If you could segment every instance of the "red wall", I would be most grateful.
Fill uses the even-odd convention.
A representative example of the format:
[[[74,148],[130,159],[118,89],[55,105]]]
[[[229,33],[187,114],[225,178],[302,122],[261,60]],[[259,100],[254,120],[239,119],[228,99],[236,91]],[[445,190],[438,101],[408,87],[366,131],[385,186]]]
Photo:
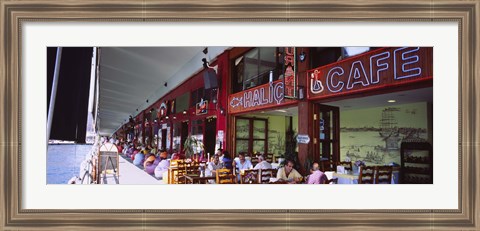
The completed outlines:
[[[219,87],[218,90],[217,110],[212,110],[216,108],[213,103],[209,102],[209,109],[205,115],[193,115],[195,108],[193,107],[189,108],[187,114],[184,116],[182,111],[176,111],[176,113],[169,116],[170,117],[169,122],[174,123],[186,120],[194,120],[203,119],[212,116],[217,116],[217,130],[223,130],[224,132],[223,148],[225,149],[226,131],[226,126],[227,86],[226,86],[229,70],[229,64],[228,57],[229,51],[226,51],[217,57],[217,58],[210,66],[218,65],[217,75]],[[144,122],[144,113],[149,111],[153,108],[159,109],[161,102],[173,100],[186,92],[191,92],[204,86],[203,70],[191,77],[161,98],[136,116],[135,120]],[[203,134],[216,137],[217,134]],[[225,113],[222,115],[219,109],[223,109]],[[173,120],[173,116],[175,116],[176,120]],[[190,122],[188,126],[192,126]]]

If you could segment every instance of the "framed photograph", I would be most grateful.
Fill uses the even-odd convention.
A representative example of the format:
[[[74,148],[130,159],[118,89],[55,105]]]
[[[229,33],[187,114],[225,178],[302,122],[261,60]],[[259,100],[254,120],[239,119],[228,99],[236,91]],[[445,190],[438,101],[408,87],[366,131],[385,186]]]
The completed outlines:
[[[275,1],[271,0],[253,1],[129,1],[108,0],[100,1],[80,0],[66,3],[48,0],[33,1],[1,1],[1,26],[0,101],[0,191],[0,230],[38,229],[59,230],[73,229],[170,230],[227,230],[231,229],[282,230],[344,230],[349,229],[372,230],[479,230],[480,192],[478,182],[480,161],[478,157],[479,140],[478,121],[480,50],[479,42],[480,0],[410,1]],[[305,186],[286,187],[281,185],[233,187],[217,186],[211,188],[180,185],[173,187],[150,185],[48,185],[46,178],[46,103],[40,99],[46,99],[46,48],[58,47],[182,46],[205,46],[254,47],[258,46],[311,47],[355,46],[388,47],[413,46],[433,47],[434,145],[433,185],[401,185],[396,188],[359,186],[353,187],[339,185],[322,189]],[[141,195],[145,200],[135,201],[136,195]],[[196,114],[204,112],[196,105]],[[407,160],[417,161],[418,155]]]

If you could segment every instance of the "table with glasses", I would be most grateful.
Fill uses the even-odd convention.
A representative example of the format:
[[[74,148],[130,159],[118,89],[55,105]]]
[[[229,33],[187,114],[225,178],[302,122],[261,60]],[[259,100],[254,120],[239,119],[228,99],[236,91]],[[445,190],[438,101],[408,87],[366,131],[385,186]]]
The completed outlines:
[[[207,184],[209,180],[216,180],[216,177],[214,176],[203,176],[196,174],[188,174],[183,176],[186,178],[187,183],[196,184]]]
[[[328,175],[326,171],[325,174],[326,174],[328,179],[338,179],[337,184],[358,184],[359,173],[357,172],[348,171],[350,172],[346,173],[330,172]],[[392,173],[392,177],[391,184],[398,184],[399,175],[399,171],[393,171]],[[331,178],[328,176],[331,175]]]

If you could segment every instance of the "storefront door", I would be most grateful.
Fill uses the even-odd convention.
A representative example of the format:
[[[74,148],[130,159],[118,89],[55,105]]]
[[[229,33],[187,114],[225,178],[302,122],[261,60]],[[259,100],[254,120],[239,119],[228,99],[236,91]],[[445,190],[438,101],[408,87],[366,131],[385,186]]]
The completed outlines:
[[[340,152],[340,142],[339,144],[340,134],[339,109],[340,108],[327,105],[319,104],[315,105],[314,128],[314,132],[315,140],[318,140],[318,142],[314,142],[314,154],[315,152],[314,161],[318,162],[321,160],[329,160],[335,162],[339,161]]]
[[[215,152],[216,131],[216,126],[217,120],[216,118],[207,118],[205,124],[204,144],[204,153],[206,156],[208,152],[212,156]]]

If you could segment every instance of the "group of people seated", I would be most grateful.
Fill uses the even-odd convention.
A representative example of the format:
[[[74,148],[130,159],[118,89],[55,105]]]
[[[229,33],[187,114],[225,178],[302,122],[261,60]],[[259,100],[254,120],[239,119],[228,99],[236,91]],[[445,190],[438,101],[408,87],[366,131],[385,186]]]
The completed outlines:
[[[272,169],[272,165],[266,160],[264,155],[262,154],[257,155],[258,162],[254,167],[250,160],[246,158],[246,153],[242,152],[238,153],[238,158],[232,159],[227,151],[218,150],[216,154],[207,166],[207,175],[213,175],[216,169],[226,168],[234,170],[239,182],[243,171],[243,170],[256,169]],[[327,176],[321,171],[318,163],[313,163],[313,164],[310,170],[310,174],[304,178],[295,168],[294,170],[295,162],[292,160],[286,160],[283,167],[280,167],[277,171],[276,178],[279,182],[294,183],[321,184],[328,182]]]
[[[174,153],[170,157],[165,150],[157,150],[148,146],[137,146],[135,149],[133,144],[129,143],[122,145],[117,145],[119,152],[123,153],[126,157],[131,159],[133,164],[141,168],[150,175],[154,175],[158,179],[162,179],[165,172],[167,172],[170,166],[170,160],[185,159],[185,155],[181,153]],[[258,162],[254,167],[250,159],[246,158],[246,152],[240,152],[237,158],[232,159],[228,151],[220,149],[208,160],[202,156],[198,158],[198,162],[206,162],[205,173],[206,177],[215,176],[217,169],[227,169],[231,170],[233,174],[237,176],[237,182],[240,182],[241,174],[246,170],[254,169],[259,170],[273,169],[272,164],[268,162],[263,154],[256,155]],[[296,163],[292,160],[285,160],[283,167],[277,168],[276,180],[280,182],[291,183],[324,184],[328,180],[325,174],[320,171],[319,163],[313,163],[309,175],[304,178],[294,167]],[[209,181],[211,184],[215,181]]]
[[[131,159],[133,164],[141,168],[150,175],[154,175],[158,179],[162,179],[164,172],[168,171],[168,167],[170,166],[170,161],[166,158],[168,158],[168,153],[164,150],[157,150],[153,148],[142,146],[137,146],[137,148],[134,148],[133,144],[128,144],[122,148],[122,152],[119,147],[119,152],[121,151],[126,157]]]

